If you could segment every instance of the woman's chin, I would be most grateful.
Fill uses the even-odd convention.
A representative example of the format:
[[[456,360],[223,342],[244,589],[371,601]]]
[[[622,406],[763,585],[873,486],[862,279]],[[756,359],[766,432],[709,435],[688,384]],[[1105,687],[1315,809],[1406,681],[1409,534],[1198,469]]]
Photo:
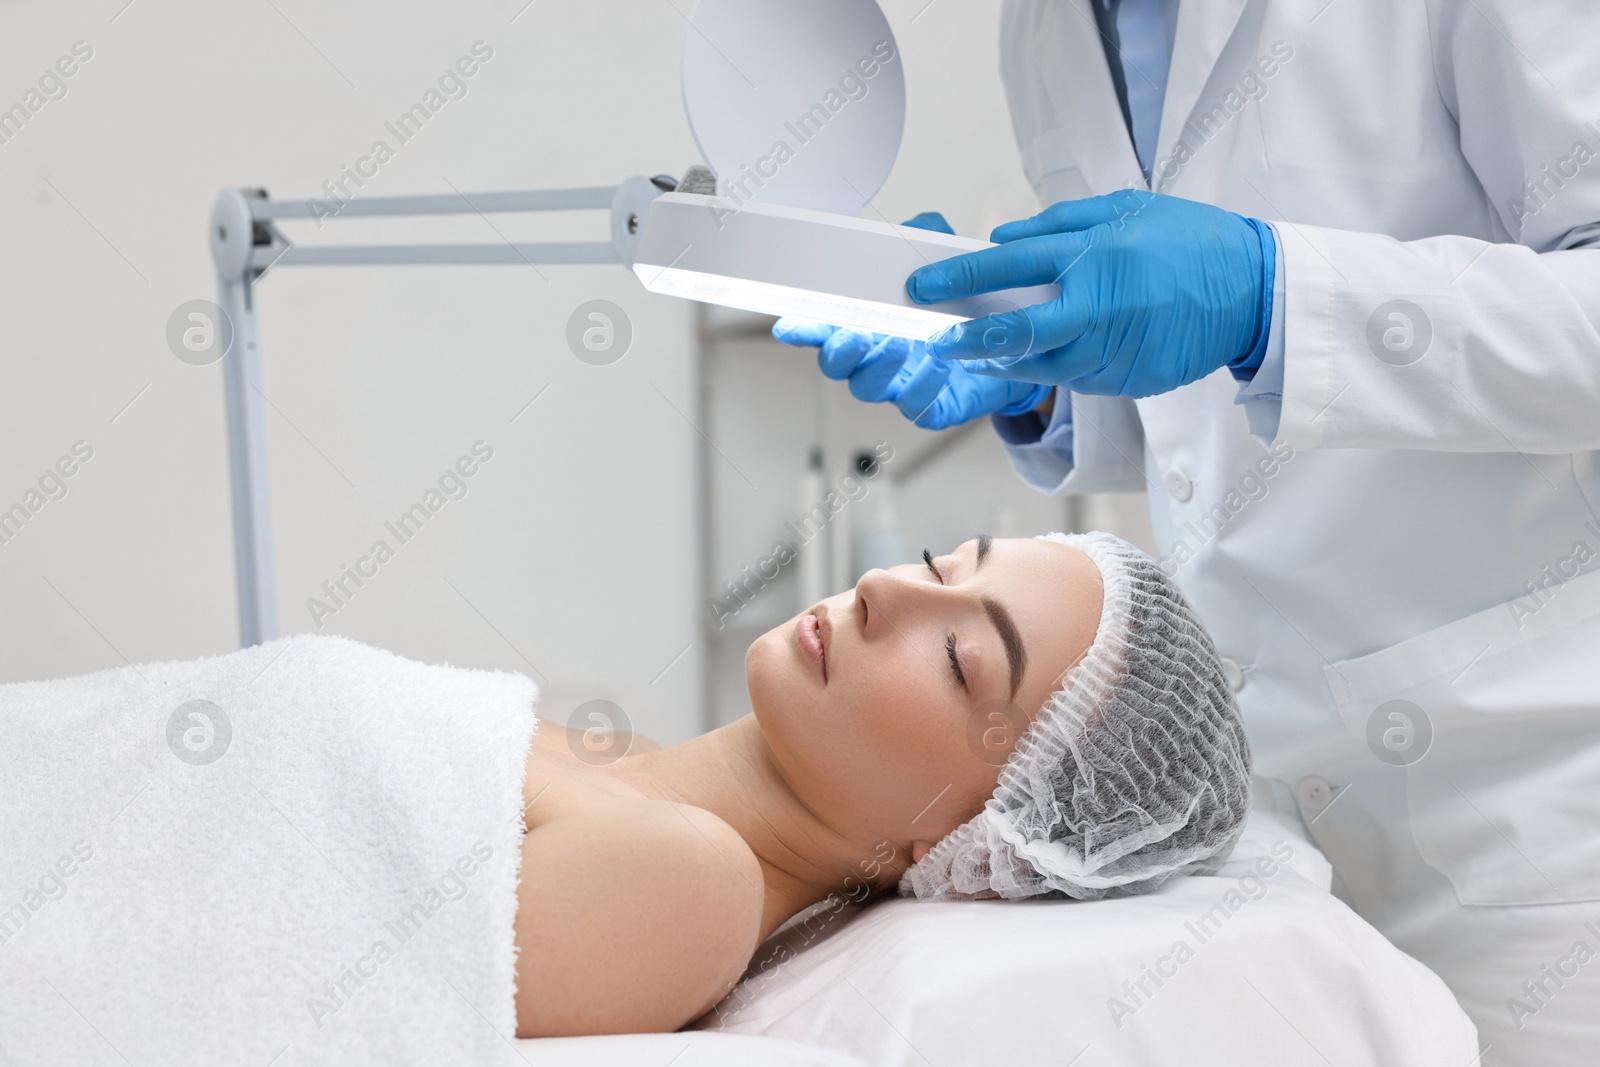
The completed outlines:
[[[759,721],[778,713],[802,691],[803,679],[799,674],[804,666],[789,641],[791,622],[773,628],[755,639],[747,650],[745,658],[746,684],[752,707]]]

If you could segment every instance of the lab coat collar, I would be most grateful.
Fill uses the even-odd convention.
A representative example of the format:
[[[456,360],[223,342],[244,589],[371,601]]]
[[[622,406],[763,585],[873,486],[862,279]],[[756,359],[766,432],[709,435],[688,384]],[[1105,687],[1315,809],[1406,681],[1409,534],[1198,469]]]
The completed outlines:
[[[1145,188],[1145,183],[1132,140],[1123,118],[1091,0],[1067,0],[1061,5],[1071,13],[1056,19],[1056,41],[1035,41],[1034,61],[1042,66],[1044,74],[1040,81],[1064,133],[1070,130],[1071,146],[1053,146],[1068,149],[1091,189],[1108,192],[1119,188]],[[1059,160],[1033,160],[1042,173],[1059,166]],[[1048,135],[1032,148],[1050,154],[1052,138]]]
[[[1179,6],[1175,37],[1162,112],[1155,160],[1169,158],[1202,93],[1247,4],[1247,0],[1184,0]],[[1121,119],[1113,91],[1110,113]]]

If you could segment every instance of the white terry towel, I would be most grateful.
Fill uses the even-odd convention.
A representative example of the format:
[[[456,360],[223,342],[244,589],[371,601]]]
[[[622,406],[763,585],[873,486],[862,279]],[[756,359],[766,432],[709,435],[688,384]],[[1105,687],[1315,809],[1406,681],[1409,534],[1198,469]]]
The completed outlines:
[[[522,675],[423,665],[340,637],[305,635],[205,660],[119,668],[77,678],[0,685],[0,1062],[28,1064],[290,1067],[301,1064],[502,1062],[515,1032],[514,921],[522,823],[522,784],[538,689]]]

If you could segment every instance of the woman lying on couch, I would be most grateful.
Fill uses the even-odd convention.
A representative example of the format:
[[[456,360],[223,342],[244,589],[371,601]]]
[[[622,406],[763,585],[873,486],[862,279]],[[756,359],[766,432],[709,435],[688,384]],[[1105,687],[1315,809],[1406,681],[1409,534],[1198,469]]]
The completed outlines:
[[[338,636],[300,635],[206,659],[125,666],[74,678],[0,685],[0,967],[0,1057],[23,1062],[101,1062],[114,1050],[131,1062],[495,1062],[511,1037],[677,1030],[723,998],[769,933],[819,901],[894,891],[924,899],[1100,897],[1148,892],[1176,875],[1217,869],[1241,832],[1249,802],[1250,758],[1239,716],[1212,643],[1172,581],[1145,554],[1107,534],[968,541],[949,553],[878,571],[754,641],[745,660],[753,715],[684,743],[597,760],[585,737],[535,719],[536,687],[521,674],[424,665]]]
[[[969,541],[947,555],[866,574],[856,585],[756,639],[745,656],[752,716],[664,750],[637,741],[629,754],[607,762],[585,757],[583,742],[542,721],[527,760],[522,871],[516,924],[520,1037],[673,1030],[701,1015],[730,990],[763,940],[789,918],[834,894],[859,899],[889,889],[928,900],[1058,895],[1084,899],[1147,892],[1175,875],[1216,869],[1232,847],[1248,809],[1250,761],[1245,735],[1214,646],[1174,583],[1144,553],[1107,534]]]

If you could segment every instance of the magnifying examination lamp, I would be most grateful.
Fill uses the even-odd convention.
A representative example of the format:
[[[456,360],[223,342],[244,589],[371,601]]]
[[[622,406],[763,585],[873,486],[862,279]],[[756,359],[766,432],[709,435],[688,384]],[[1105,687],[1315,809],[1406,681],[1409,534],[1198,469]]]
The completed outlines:
[[[273,639],[277,629],[263,405],[258,388],[261,349],[253,284],[269,267],[404,264],[623,264],[648,290],[695,301],[921,339],[959,321],[1053,299],[1056,286],[1012,290],[964,300],[917,306],[904,294],[905,277],[922,266],[990,243],[860,217],[891,171],[904,128],[905,88],[900,55],[884,14],[872,0],[698,0],[688,19],[682,49],[681,78],[685,111],[706,166],[694,165],[682,178],[633,176],[614,186],[499,192],[274,201],[264,190],[230,189],[218,195],[210,225],[210,244],[233,343],[223,361],[241,644],[247,646]],[[610,210],[608,241],[306,246],[289,242],[274,220],[585,210]]]

